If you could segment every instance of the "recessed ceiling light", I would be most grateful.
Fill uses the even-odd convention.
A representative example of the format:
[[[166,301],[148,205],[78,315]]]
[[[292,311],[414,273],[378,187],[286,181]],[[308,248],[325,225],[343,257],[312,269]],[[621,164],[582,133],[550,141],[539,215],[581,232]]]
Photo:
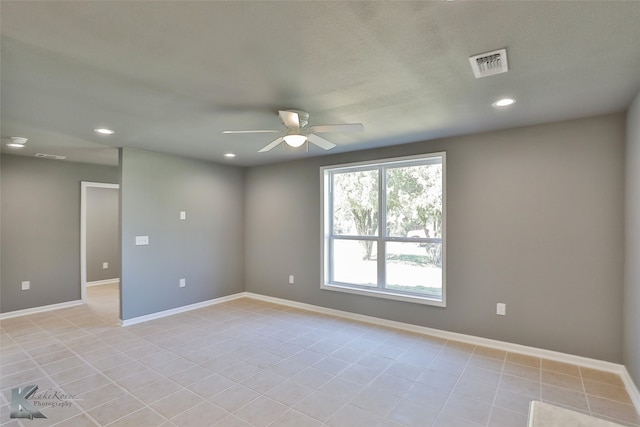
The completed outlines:
[[[5,144],[9,147],[14,148],[24,148],[26,143],[27,143],[28,139],[24,137],[10,137],[11,141],[12,142]]]
[[[497,107],[504,107],[509,106],[515,103],[516,102],[514,99],[510,98],[502,98],[492,103],[492,106]]]
[[[97,128],[93,130],[97,133],[105,135],[111,135],[115,133],[113,130],[105,128]]]
[[[66,156],[55,155],[51,154],[39,153],[37,153],[33,156],[37,157],[42,158],[59,160],[63,160],[67,158]]]
[[[223,155],[228,158],[232,158],[236,157],[236,154],[232,153],[227,153]]]

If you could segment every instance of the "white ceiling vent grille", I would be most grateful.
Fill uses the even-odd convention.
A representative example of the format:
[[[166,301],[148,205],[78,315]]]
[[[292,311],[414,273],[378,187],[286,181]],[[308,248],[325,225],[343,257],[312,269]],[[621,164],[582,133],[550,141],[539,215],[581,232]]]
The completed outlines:
[[[36,152],[35,157],[45,158],[49,159],[62,160],[67,159],[65,158],[67,157],[63,156],[48,154],[41,153],[37,153]]]
[[[469,60],[474,74],[476,78],[480,78],[503,73],[508,71],[508,64],[507,60],[506,49],[502,49],[484,53],[470,57]]]

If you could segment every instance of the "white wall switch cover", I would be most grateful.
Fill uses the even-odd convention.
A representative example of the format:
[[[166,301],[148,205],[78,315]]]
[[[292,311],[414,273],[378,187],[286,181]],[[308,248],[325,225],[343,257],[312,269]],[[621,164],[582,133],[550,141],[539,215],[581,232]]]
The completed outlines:
[[[22,281],[21,284],[21,290],[29,290],[30,288],[30,281]]]
[[[186,220],[186,211],[181,211],[180,214],[180,220]]]
[[[497,303],[497,307],[496,311],[497,315],[502,315],[502,316],[506,315],[506,304],[504,303]]]
[[[294,275],[289,275],[289,284],[294,284]]]
[[[104,269],[108,269],[109,265],[108,262],[103,262],[102,267]]]
[[[135,241],[136,245],[149,245],[149,236],[136,236],[136,240]]]
[[[186,286],[186,279],[183,278],[179,280],[179,285],[181,288]]]

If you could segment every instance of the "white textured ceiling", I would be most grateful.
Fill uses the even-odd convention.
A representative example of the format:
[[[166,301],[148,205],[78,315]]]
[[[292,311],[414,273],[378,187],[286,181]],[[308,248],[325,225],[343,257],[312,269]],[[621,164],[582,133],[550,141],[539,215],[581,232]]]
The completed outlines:
[[[115,147],[133,147],[240,165],[254,165],[328,153],[316,147],[295,150],[279,147],[265,154],[257,151],[275,137],[271,134],[221,135],[222,130],[280,128],[277,110],[293,108],[310,112],[310,124],[363,122],[366,131],[358,134],[329,134],[325,137],[338,145],[331,153],[398,144],[461,134],[562,120],[625,110],[640,89],[640,1],[445,2],[219,1],[85,1],[68,2],[2,1],[0,5],[2,39],[1,62],[1,114],[2,152],[7,152],[4,137],[23,136],[30,139],[22,154],[49,153],[69,156],[67,160],[114,164],[118,161]],[[469,65],[468,56],[507,47],[510,72],[475,80]],[[502,111],[490,107],[492,102],[502,96],[515,97],[518,103]],[[114,136],[104,138],[91,131],[101,125],[117,130]],[[227,151],[238,154],[232,161],[222,157]]]

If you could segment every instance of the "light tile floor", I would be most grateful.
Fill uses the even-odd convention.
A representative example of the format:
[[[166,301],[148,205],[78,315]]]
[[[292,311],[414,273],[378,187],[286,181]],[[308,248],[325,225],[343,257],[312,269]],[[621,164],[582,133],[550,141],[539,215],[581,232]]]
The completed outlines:
[[[640,426],[640,421],[620,378],[613,374],[537,358],[366,324],[245,298],[124,328],[118,326],[117,287],[111,285],[88,288],[90,304],[1,321],[0,376],[0,425],[5,426],[176,426],[269,426],[273,427],[338,426],[358,427],[443,426],[525,426],[529,402],[535,398],[630,426]],[[59,405],[40,408],[48,419],[10,419],[11,388],[38,385],[38,392],[50,391]],[[72,400],[58,394],[75,395]]]

